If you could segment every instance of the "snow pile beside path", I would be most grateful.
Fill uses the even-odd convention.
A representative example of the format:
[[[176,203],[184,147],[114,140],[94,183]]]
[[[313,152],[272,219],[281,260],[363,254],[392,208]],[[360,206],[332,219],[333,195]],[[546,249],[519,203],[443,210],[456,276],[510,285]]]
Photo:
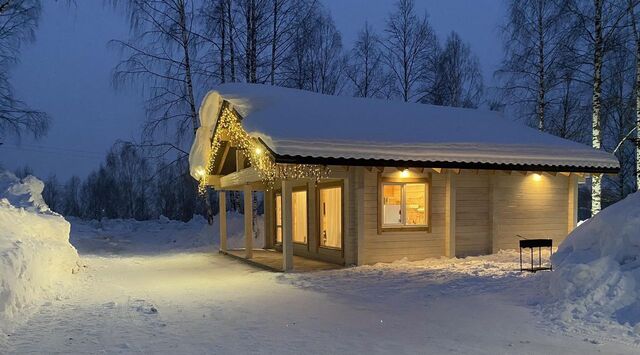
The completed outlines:
[[[554,271],[550,276],[550,291],[555,301],[553,307],[561,322],[570,323],[579,319],[596,325],[606,322],[632,326],[636,334],[640,334],[640,193],[636,193],[607,208],[575,229],[560,246],[557,253],[553,257]]]
[[[0,171],[0,330],[7,329],[15,319],[28,308],[41,302],[46,298],[54,296],[69,279],[72,273],[77,267],[78,254],[69,241],[70,224],[61,216],[49,210],[41,195],[44,185],[41,181],[31,175],[21,180],[11,173]]]

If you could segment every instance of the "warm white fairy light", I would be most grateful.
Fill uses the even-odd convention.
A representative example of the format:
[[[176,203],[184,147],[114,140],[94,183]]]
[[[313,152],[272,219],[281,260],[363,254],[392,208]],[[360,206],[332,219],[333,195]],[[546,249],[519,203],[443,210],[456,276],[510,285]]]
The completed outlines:
[[[225,107],[220,115],[216,132],[211,142],[211,151],[206,168],[202,175],[197,172],[200,181],[199,188],[200,192],[204,193],[206,185],[206,176],[212,174],[215,158],[219,152],[222,141],[221,136],[224,132],[226,139],[232,144],[242,150],[250,162],[252,167],[256,169],[262,181],[264,182],[268,189],[272,188],[276,180],[285,178],[290,179],[294,179],[311,178],[317,181],[327,177],[329,173],[329,169],[325,166],[305,164],[280,164],[276,163],[270,154],[266,154],[259,141],[249,135],[242,127],[239,119],[231,109]]]

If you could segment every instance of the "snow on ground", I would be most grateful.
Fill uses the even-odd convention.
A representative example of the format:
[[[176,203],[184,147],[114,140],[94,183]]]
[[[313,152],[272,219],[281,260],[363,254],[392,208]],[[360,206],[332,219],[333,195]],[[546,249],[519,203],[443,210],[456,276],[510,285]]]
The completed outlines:
[[[14,326],[22,320],[40,304],[46,300],[59,296],[72,278],[72,272],[77,271],[78,254],[69,242],[70,224],[61,216],[49,210],[41,195],[44,186],[41,181],[31,176],[21,180],[11,173],[0,171],[0,346],[5,339],[5,332],[10,332]]]
[[[619,338],[631,337],[640,340],[640,193],[636,193],[615,204],[608,207],[591,219],[583,223],[569,235],[552,259],[557,270],[548,276],[550,298],[555,300],[546,306],[547,313],[564,328],[582,328],[586,332],[597,334],[604,329]]]
[[[207,225],[206,220],[201,216],[196,216],[187,223],[171,220],[162,216],[159,220],[140,221],[132,220],[118,220],[84,221],[77,219],[72,219],[72,243],[85,254],[134,255],[146,255],[164,253],[174,253],[178,251],[213,251],[217,246],[219,226],[217,217],[212,226]],[[228,248],[239,248],[244,247],[243,231],[244,223],[243,215],[229,212],[227,216],[228,242]],[[253,243],[257,247],[264,246],[263,216],[257,216],[254,223],[255,238]]]
[[[56,353],[234,353],[324,354],[329,353],[441,353],[516,354],[547,353],[583,354],[596,353],[619,354],[638,352],[638,347],[628,342],[608,341],[606,328],[598,339],[549,326],[535,303],[545,278],[516,272],[518,256],[513,252],[503,252],[497,255],[459,259],[432,259],[416,262],[401,262],[304,274],[277,274],[256,269],[215,252],[218,226],[207,226],[202,219],[186,223],[161,221],[135,222],[130,221],[72,222],[72,239],[82,256],[84,270],[75,276],[68,295],[45,303],[29,321],[9,334],[3,353],[51,352]],[[242,218],[230,217],[229,228],[235,242],[241,242]]]

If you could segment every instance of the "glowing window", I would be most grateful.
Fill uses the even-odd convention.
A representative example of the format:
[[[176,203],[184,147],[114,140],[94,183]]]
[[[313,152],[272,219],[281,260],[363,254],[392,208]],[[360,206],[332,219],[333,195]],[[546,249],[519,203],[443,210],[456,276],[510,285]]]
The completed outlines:
[[[342,187],[336,187],[320,188],[319,192],[320,224],[320,246],[331,248],[342,248]]]
[[[282,198],[281,194],[277,193],[275,197],[275,207],[276,223],[275,221],[276,229],[276,243],[282,243]]]
[[[292,210],[293,242],[298,243],[307,244],[307,233],[308,229],[307,224],[307,190],[302,190],[300,191],[294,191],[292,194]]]
[[[428,226],[427,212],[428,204],[427,205],[428,185],[426,182],[413,182],[409,183],[395,182],[382,182],[382,227]]]

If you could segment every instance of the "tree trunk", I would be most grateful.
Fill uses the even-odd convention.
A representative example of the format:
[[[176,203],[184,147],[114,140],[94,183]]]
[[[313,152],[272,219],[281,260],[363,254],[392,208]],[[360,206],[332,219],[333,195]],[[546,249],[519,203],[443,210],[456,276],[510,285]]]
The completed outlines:
[[[186,90],[187,99],[191,115],[192,128],[195,136],[198,126],[197,110],[195,104],[195,100],[192,77],[189,47],[189,43],[190,39],[186,25],[186,11],[184,2],[182,0],[179,4],[179,17],[181,33],[181,38],[184,57],[185,72]]]
[[[220,79],[221,83],[225,83],[226,79],[226,75],[225,60],[226,40],[225,7],[225,1],[223,0],[217,5],[219,6],[220,36],[221,40],[220,61]]]
[[[229,44],[230,66],[230,70],[231,82],[236,82],[235,62],[236,62],[235,58],[235,54],[233,28],[234,26],[232,14],[232,8],[231,10],[232,5],[231,0],[226,0],[227,22],[229,29]]]
[[[538,128],[541,132],[545,130],[545,78],[544,45],[543,10],[543,0],[538,0],[538,17],[537,28],[539,37],[538,42],[538,92],[537,114],[538,116]]]
[[[278,16],[279,12],[280,0],[273,0],[273,27],[271,49],[271,60],[270,81],[271,85],[275,85],[275,79],[276,57],[277,48],[278,32]]]
[[[640,33],[638,33],[635,11],[634,1],[630,0],[629,3],[629,13],[631,20],[632,28],[634,36],[636,48],[636,56],[635,60],[636,68],[635,82],[636,116],[635,128],[636,132],[636,150],[635,148],[636,156],[636,167],[635,171],[636,181],[636,190],[640,190]]]
[[[602,19],[602,0],[594,0],[595,16],[594,66],[594,75],[592,105],[592,147],[596,149],[601,149],[601,84],[602,80],[601,75],[603,60],[603,50]],[[602,175],[596,174],[592,174],[592,185],[591,198],[592,202],[591,211],[592,217],[601,210],[601,198],[602,188],[601,183]]]

